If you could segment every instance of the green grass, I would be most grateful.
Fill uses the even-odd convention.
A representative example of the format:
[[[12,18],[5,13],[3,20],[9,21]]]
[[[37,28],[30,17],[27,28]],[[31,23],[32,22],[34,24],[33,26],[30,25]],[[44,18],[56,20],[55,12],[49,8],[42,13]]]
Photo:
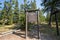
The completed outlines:
[[[0,30],[0,32],[3,32],[8,31],[13,29],[15,25],[1,25]]]

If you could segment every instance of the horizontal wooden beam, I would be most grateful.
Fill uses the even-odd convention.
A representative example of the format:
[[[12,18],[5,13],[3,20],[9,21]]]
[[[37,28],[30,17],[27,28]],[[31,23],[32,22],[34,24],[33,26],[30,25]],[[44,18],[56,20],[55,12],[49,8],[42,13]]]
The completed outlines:
[[[32,12],[39,11],[39,9],[33,9],[29,10],[25,10],[25,12]]]

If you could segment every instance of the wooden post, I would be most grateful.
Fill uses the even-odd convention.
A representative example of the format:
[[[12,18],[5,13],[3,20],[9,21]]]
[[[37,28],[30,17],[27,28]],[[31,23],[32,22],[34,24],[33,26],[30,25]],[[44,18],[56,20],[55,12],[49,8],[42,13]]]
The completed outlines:
[[[27,40],[27,29],[28,31],[27,26],[27,12],[26,15],[26,40]]]
[[[38,33],[38,40],[39,40],[40,36],[39,27],[39,12],[37,10],[37,25],[38,31],[37,29]]]
[[[56,30],[58,37],[59,35],[59,30],[58,25],[57,14],[55,12],[55,16],[56,26]]]

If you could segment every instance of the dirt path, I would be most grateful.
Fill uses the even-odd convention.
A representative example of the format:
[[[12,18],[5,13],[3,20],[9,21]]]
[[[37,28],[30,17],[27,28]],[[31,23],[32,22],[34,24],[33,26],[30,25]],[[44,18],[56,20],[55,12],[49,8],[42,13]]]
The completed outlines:
[[[8,35],[5,36],[1,37],[0,36],[0,40],[24,40],[24,39],[16,35],[12,34]]]
[[[21,31],[14,34],[10,34],[5,36],[6,36],[0,37],[0,40],[26,40],[25,38],[25,31]],[[41,26],[40,29],[42,29],[40,30],[40,39],[39,40],[57,40],[56,37],[52,36],[52,35],[48,35],[51,34],[51,32],[49,34],[41,32],[41,30],[43,30],[45,32],[46,29],[44,29],[44,27]],[[34,34],[34,37],[30,35],[32,34],[32,32],[30,33],[30,32],[28,32],[28,37],[27,37],[27,40],[38,40],[35,36],[37,36],[36,34]],[[37,33],[36,31],[34,33]],[[42,28],[41,28],[42,27]],[[46,27],[45,27],[46,28]]]
[[[22,35],[20,36],[13,34],[9,34],[11,35],[5,35],[7,36],[0,37],[0,40],[26,40],[25,37],[24,39]],[[50,36],[49,36],[46,34],[41,33],[40,35],[40,39],[39,40],[57,40],[55,39]],[[28,36],[27,40],[37,40],[39,39],[33,38],[31,38]]]

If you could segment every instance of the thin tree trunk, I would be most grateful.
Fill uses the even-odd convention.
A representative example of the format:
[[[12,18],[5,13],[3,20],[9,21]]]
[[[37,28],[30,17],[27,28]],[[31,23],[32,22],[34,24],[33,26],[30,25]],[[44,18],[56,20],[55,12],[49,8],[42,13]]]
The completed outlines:
[[[51,27],[51,21],[53,13],[53,8],[51,6],[51,10],[49,22],[49,27]]]
[[[57,14],[55,12],[55,16],[56,26],[56,30],[58,36],[59,34],[59,30],[58,25]]]
[[[50,14],[49,25],[51,28],[51,21],[52,17],[51,19],[52,15],[53,14]]]

